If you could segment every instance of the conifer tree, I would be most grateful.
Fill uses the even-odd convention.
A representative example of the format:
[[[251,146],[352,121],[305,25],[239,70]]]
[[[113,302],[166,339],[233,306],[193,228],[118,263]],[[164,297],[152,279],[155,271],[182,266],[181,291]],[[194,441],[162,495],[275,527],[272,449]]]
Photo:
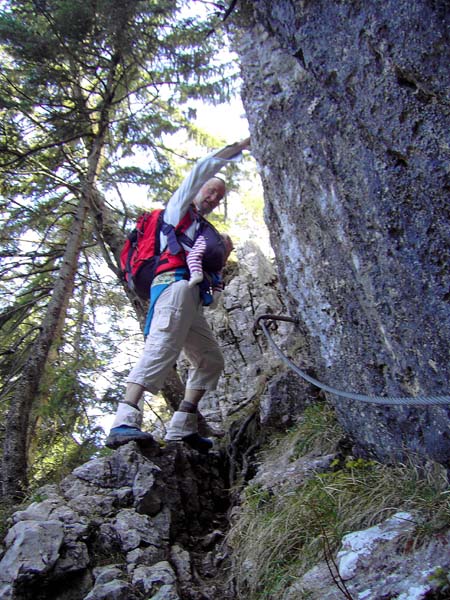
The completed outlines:
[[[109,190],[123,182],[151,184],[161,200],[169,196],[172,188],[166,184],[170,166],[163,144],[164,135],[188,123],[178,106],[189,97],[210,96],[223,101],[228,88],[221,69],[211,58],[217,38],[206,35],[212,23],[183,14],[196,3],[148,0],[129,2],[118,0],[19,0],[7,3],[0,17],[0,183],[6,217],[2,238],[4,260],[2,268],[9,282],[1,284],[0,323],[6,332],[0,369],[3,380],[2,405],[8,407],[3,431],[2,490],[5,498],[15,498],[26,491],[29,447],[34,430],[32,414],[42,389],[52,347],[61,346],[68,308],[73,294],[83,248],[98,243],[110,267],[117,271],[118,251],[122,243],[124,211],[120,215],[106,199]],[[150,159],[145,169],[128,165],[135,152],[142,149]],[[134,307],[142,316],[144,308],[134,297]]]

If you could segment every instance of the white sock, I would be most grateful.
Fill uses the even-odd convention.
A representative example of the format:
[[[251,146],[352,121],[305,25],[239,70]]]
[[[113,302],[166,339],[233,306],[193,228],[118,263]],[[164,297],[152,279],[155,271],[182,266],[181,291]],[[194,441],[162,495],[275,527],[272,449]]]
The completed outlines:
[[[141,428],[142,422],[142,411],[128,404],[122,403],[124,402],[119,402],[117,410],[114,421],[113,420],[112,428],[122,426],[120,425],[125,425],[133,427]]]

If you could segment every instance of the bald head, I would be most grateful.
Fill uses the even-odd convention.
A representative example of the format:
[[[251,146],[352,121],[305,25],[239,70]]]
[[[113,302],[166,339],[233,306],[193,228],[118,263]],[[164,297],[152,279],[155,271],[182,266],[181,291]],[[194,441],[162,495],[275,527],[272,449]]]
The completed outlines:
[[[194,203],[199,213],[202,215],[208,214],[217,207],[224,196],[226,191],[226,187],[224,181],[218,177],[213,177],[206,182],[201,188],[194,199]]]

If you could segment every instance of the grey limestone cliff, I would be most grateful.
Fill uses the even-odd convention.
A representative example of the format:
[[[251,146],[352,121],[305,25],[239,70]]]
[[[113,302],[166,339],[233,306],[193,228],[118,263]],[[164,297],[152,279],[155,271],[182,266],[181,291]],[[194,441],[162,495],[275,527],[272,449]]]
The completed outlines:
[[[449,271],[450,209],[449,190],[450,13],[447,1],[414,0],[358,1],[260,0],[242,2],[236,39],[243,79],[243,99],[250,126],[253,153],[257,161],[264,187],[266,223],[269,229],[281,283],[291,314],[301,320],[300,334],[308,342],[297,358],[318,379],[338,389],[370,395],[395,396],[449,395],[450,280]],[[352,435],[359,450],[385,461],[403,459],[406,451],[450,465],[449,406],[378,406],[330,396],[347,431]]]

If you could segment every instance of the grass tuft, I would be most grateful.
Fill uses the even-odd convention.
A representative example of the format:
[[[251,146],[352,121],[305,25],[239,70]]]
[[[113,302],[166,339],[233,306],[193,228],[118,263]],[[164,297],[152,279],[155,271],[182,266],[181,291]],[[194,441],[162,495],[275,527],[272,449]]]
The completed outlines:
[[[439,465],[431,464],[426,468],[418,468],[412,463],[390,467],[377,462],[348,457],[344,460],[334,462],[329,472],[315,474],[300,486],[291,489],[284,487],[278,494],[254,484],[246,488],[240,512],[231,529],[228,540],[233,550],[237,578],[238,598],[249,600],[270,600],[281,597],[283,591],[316,563],[324,558],[325,547],[336,553],[344,534],[369,527],[386,519],[402,509],[418,516],[415,538],[408,541],[409,546],[419,544],[436,532],[450,526],[450,496],[445,470]],[[287,435],[290,451],[286,441],[278,443],[276,450],[282,448],[296,456],[305,450],[316,454],[320,449],[320,428],[324,428],[322,452],[330,452],[330,443],[335,443],[337,430],[331,425],[329,407],[322,406],[324,412],[320,418],[316,409],[307,414],[297,430]]]

